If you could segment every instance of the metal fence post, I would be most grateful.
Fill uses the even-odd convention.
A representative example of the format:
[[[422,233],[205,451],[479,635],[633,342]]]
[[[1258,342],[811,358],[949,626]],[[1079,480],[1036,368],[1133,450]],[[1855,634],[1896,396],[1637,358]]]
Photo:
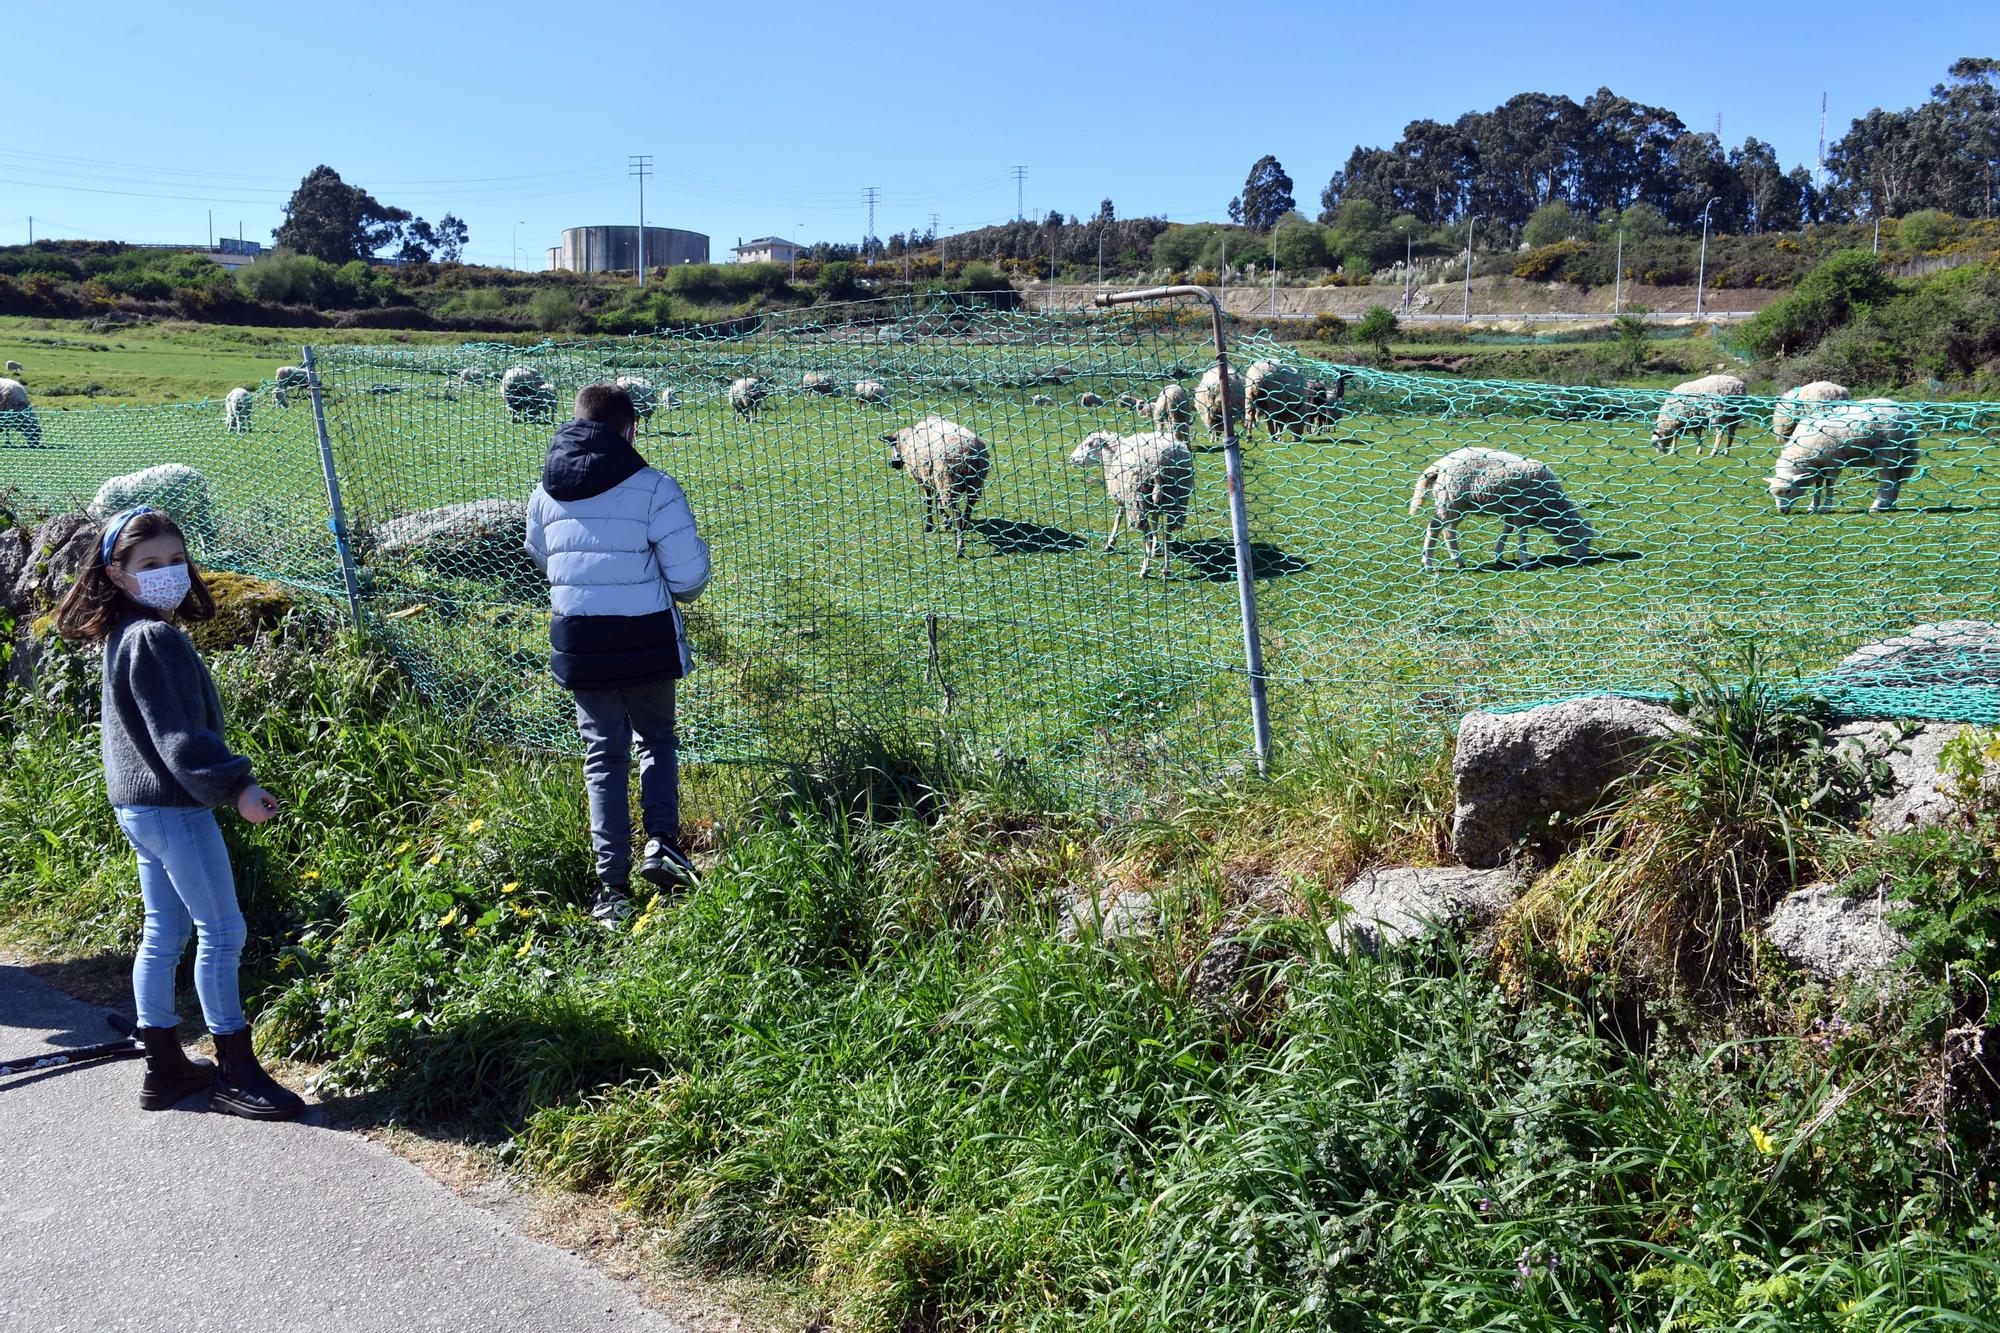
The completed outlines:
[[[338,478],[326,422],[321,385],[313,347],[308,345],[302,348],[330,514],[328,527],[333,536],[352,622],[357,633],[365,633],[357,574],[350,546]]]
[[[1270,738],[1266,676],[1255,594],[1254,575],[1240,447],[1236,435],[1231,400],[1222,305],[1214,293],[1200,286],[1181,285],[1096,295],[1095,305],[1105,307],[1166,298],[1186,297],[1203,300],[1210,306],[1218,371],[1221,378],[1225,464],[1246,664],[1249,676],[1254,748],[1260,777],[1268,773]]]

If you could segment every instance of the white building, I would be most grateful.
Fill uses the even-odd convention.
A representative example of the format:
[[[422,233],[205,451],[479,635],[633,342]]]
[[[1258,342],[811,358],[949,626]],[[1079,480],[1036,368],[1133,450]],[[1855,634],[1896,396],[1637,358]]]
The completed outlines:
[[[734,263],[773,263],[789,266],[804,248],[787,239],[767,235],[745,243],[740,241],[732,250]]]

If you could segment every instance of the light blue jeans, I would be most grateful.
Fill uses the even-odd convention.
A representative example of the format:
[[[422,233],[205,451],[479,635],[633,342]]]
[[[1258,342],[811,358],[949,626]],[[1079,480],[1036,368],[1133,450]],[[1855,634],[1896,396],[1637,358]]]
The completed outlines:
[[[629,804],[630,765],[635,737],[639,753],[640,805],[646,834],[677,843],[679,834],[678,755],[675,727],[675,683],[672,679],[623,689],[575,691],[577,722],[585,748],[584,767],[596,872],[601,884],[624,885],[630,878],[632,833]]]
[[[134,961],[133,980],[138,1024],[147,1027],[170,1027],[179,1023],[174,1001],[174,973],[191,931],[198,932],[194,984],[208,1030],[222,1036],[248,1026],[239,1001],[238,964],[247,931],[238,904],[226,847],[213,812],[205,808],[126,806],[115,809],[118,823],[136,852],[144,910],[144,933]]]

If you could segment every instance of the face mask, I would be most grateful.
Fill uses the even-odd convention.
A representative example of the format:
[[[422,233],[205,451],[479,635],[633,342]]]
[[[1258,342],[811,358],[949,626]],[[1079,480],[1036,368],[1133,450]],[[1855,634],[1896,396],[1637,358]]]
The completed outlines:
[[[137,591],[131,595],[141,604],[161,614],[171,613],[179,607],[191,590],[191,576],[188,566],[182,564],[135,573],[132,577],[137,585]]]

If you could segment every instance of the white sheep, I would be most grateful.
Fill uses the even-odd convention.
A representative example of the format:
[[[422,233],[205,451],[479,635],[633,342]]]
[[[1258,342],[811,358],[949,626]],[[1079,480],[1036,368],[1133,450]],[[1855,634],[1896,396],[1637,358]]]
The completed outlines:
[[[1844,403],[1835,402],[1799,423],[1778,458],[1767,483],[1779,513],[1788,512],[1807,489],[1814,492],[1810,513],[1830,512],[1834,486],[1843,467],[1868,467],[1877,471],[1877,496],[1870,506],[1870,513],[1894,509],[1902,486],[1917,469],[1919,427],[1912,412],[1890,399],[1871,399]]]
[[[24,373],[24,368],[21,363],[15,360],[10,359],[5,362],[5,369],[9,375],[15,375]]]
[[[463,384],[470,386],[475,386],[480,384],[484,381],[485,375],[484,371],[477,367],[464,367],[457,372],[457,379]]]
[[[1224,399],[1220,367],[1210,367],[1199,380],[1193,398],[1193,411],[1202,423],[1211,441],[1221,438],[1224,430]],[[1227,409],[1232,418],[1238,421],[1242,419],[1244,403],[1244,383],[1240,373],[1228,376]]]
[[[613,380],[615,387],[625,390],[632,403],[638,419],[643,422],[650,421],[660,405],[659,393],[646,378],[630,375],[620,375]]]
[[[753,376],[746,376],[734,380],[728,387],[727,398],[730,405],[740,416],[753,418],[768,391],[761,380]]]
[[[1127,523],[1145,536],[1145,548],[1139,577],[1146,578],[1156,552],[1161,560],[1163,581],[1168,575],[1171,536],[1185,526],[1194,480],[1193,454],[1186,442],[1165,431],[1128,435],[1105,431],[1088,435],[1068,458],[1073,466],[1102,465],[1107,495],[1117,507],[1105,551],[1113,550],[1122,524]]]
[[[238,387],[229,391],[225,398],[225,426],[230,433],[244,433],[251,430],[254,405],[254,398],[250,388]]]
[[[270,390],[269,397],[274,408],[281,409],[287,408],[289,404],[289,398],[287,390],[283,384],[274,384]]]
[[[516,365],[505,371],[501,381],[502,399],[511,421],[518,422],[527,419],[547,419],[553,412],[556,396],[554,388],[548,379],[535,369],[524,365]]]
[[[1145,413],[1149,412],[1149,402],[1133,392],[1121,393],[1114,401],[1118,407],[1130,411]]]
[[[1296,437],[1302,437],[1319,416],[1317,399],[1304,375],[1296,368],[1266,358],[1253,363],[1243,375],[1243,419],[1247,427],[1263,423],[1272,438],[1287,429]]]
[[[1179,383],[1168,383],[1150,405],[1150,411],[1156,432],[1169,434],[1183,441],[1189,438],[1192,410],[1192,397]]]
[[[932,533],[940,519],[949,522],[956,532],[955,554],[963,558],[971,513],[981,496],[992,466],[989,445],[969,428],[935,415],[928,415],[912,425],[879,437],[890,446],[889,466],[909,473],[923,492],[925,508],[923,532]]]
[[[805,391],[824,395],[836,393],[837,385],[832,376],[824,371],[809,371],[802,374],[800,388]]]
[[[309,387],[310,379],[307,371],[302,367],[287,365],[278,368],[275,375],[275,382],[278,387],[289,389],[305,389]]]
[[[17,431],[23,435],[28,446],[40,446],[41,432],[39,419],[32,405],[24,385],[10,378],[0,378],[0,440],[5,440]]]
[[[853,387],[853,395],[857,400],[878,405],[886,405],[890,399],[887,387],[878,381],[870,379],[857,382]]]
[[[195,469],[179,463],[164,463],[104,481],[85,512],[98,521],[143,503],[167,513],[191,537],[212,543],[217,529],[215,501],[205,477]]]
[[[1727,454],[1738,425],[1750,419],[1751,413],[1743,403],[1728,401],[1745,394],[1744,380],[1730,374],[1712,374],[1676,386],[1662,403],[1651,437],[1652,445],[1662,453],[1673,453],[1680,436],[1692,433],[1698,438],[1712,430],[1715,435],[1708,455]]]
[[[1085,391],[1077,397],[1076,402],[1078,406],[1087,408],[1103,407],[1105,400],[1098,394],[1091,391]]]
[[[1518,535],[1520,564],[1527,561],[1527,528],[1540,527],[1558,542],[1569,559],[1587,558],[1596,534],[1567,495],[1555,473],[1545,463],[1500,450],[1476,446],[1454,450],[1435,461],[1420,474],[1412,495],[1409,512],[1415,516],[1431,501],[1433,508],[1422,547],[1422,569],[1432,570],[1434,545],[1441,532],[1454,564],[1465,565],[1457,540],[1457,524],[1471,514],[1494,515],[1503,525],[1495,553],[1496,562],[1504,561],[1508,537]]]
[[[1049,395],[1040,393],[1031,396],[1029,402],[1031,406],[1042,408],[1055,407],[1055,399]]]
[[[1816,381],[1788,390],[1774,406],[1771,424],[1774,434],[1781,443],[1790,438],[1800,418],[1813,416],[1812,409],[1801,406],[1805,404],[1851,400],[1851,393],[1846,387],[1830,381]]]

